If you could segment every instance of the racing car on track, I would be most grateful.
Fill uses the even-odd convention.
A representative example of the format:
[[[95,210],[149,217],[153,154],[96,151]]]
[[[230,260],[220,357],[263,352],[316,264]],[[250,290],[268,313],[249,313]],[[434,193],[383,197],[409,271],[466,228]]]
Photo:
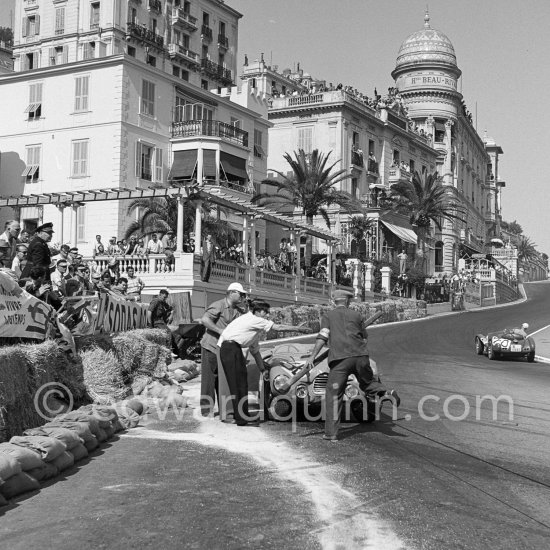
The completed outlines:
[[[481,334],[477,334],[475,338],[475,350],[478,355],[485,354],[491,361],[500,357],[511,357],[526,358],[529,363],[535,361],[535,343],[533,339],[527,335],[525,331],[528,327],[527,323],[524,323],[521,328],[507,328],[503,330],[495,332],[491,332],[486,335]]]

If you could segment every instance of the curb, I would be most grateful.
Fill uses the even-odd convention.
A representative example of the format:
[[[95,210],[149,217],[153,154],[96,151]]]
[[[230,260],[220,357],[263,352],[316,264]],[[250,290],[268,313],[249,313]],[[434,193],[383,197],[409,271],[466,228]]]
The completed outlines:
[[[542,357],[544,356],[535,355],[535,361],[538,363],[550,364],[550,358]]]

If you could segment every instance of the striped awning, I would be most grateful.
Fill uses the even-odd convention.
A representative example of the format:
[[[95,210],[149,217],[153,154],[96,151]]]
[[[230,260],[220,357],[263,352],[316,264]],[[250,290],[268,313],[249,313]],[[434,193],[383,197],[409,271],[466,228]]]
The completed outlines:
[[[393,224],[388,222],[384,220],[381,220],[384,225],[395,235],[400,239],[405,242],[413,244],[417,244],[417,236],[415,232],[411,229]]]

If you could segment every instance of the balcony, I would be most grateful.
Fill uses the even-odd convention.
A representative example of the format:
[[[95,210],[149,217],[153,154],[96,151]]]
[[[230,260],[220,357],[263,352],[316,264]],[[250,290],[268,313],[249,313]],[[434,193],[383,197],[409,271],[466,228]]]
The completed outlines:
[[[364,167],[364,163],[363,152],[359,149],[354,146],[352,149],[351,156],[351,162],[354,167],[358,167],[362,168]]]
[[[229,43],[228,38],[227,36],[222,34],[218,34],[218,47],[221,49],[227,50],[229,47]]]
[[[369,175],[373,175],[378,176],[379,172],[379,168],[378,163],[376,160],[372,159],[368,159],[367,164],[367,171]]]
[[[168,48],[169,54],[171,58],[178,57],[185,61],[196,65],[200,65],[199,55],[196,53],[181,45],[177,44],[169,44]]]
[[[206,25],[202,25],[201,30],[201,38],[205,41],[207,41],[211,42],[213,38],[213,33],[212,29],[208,26]]]
[[[389,180],[390,186],[402,182],[411,182],[412,178],[411,173],[407,171],[403,168],[395,167],[390,167],[389,172]]]
[[[201,65],[203,72],[212,78],[219,80],[223,83],[228,84],[232,84],[232,75],[230,70],[208,59],[204,58],[201,61]]]
[[[353,95],[343,90],[332,90],[310,94],[278,97],[273,98],[270,110],[282,110],[290,108],[299,108],[303,106],[313,106],[321,104],[349,104],[369,112],[372,116],[376,116],[376,110]]]
[[[160,49],[164,49],[164,38],[143,26],[132,22],[127,22],[127,32],[130,37],[147,43],[155,47]]]
[[[192,121],[173,122],[171,125],[171,138],[206,137],[214,137],[237,144],[244,147],[248,147],[248,132],[235,127],[235,126],[220,121],[212,120],[190,120]]]
[[[161,0],[148,0],[148,7],[150,11],[153,11],[159,14],[163,13],[162,12],[162,5]]]
[[[197,24],[197,18],[192,16],[187,12],[180,8],[175,8],[172,10],[171,21],[171,25],[180,25],[182,28],[193,31],[196,31],[198,27]]]

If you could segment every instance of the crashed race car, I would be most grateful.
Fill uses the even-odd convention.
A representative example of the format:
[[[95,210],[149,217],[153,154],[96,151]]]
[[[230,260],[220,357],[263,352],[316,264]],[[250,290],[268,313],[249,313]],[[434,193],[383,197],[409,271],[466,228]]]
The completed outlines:
[[[314,362],[314,367],[295,382],[293,382],[304,366],[313,349],[313,344],[286,343],[261,351],[262,356],[269,369],[269,380],[263,381],[263,387],[261,393],[263,397],[263,405],[270,419],[280,421],[286,421],[301,416],[308,420],[318,420],[325,394],[329,372],[328,359],[328,347],[323,347]],[[368,409],[367,414],[363,414],[365,399],[355,375],[349,375],[344,394],[343,414],[346,421],[365,421],[370,422],[376,418],[376,410]],[[376,364],[371,358],[371,364],[376,372]]]
[[[486,355],[491,361],[500,357],[511,357],[526,358],[528,362],[534,362],[535,358],[535,343],[533,339],[527,335],[526,331],[528,324],[524,323],[521,328],[507,328],[501,331],[488,333],[487,335],[479,334],[475,336],[475,350],[478,355]]]

